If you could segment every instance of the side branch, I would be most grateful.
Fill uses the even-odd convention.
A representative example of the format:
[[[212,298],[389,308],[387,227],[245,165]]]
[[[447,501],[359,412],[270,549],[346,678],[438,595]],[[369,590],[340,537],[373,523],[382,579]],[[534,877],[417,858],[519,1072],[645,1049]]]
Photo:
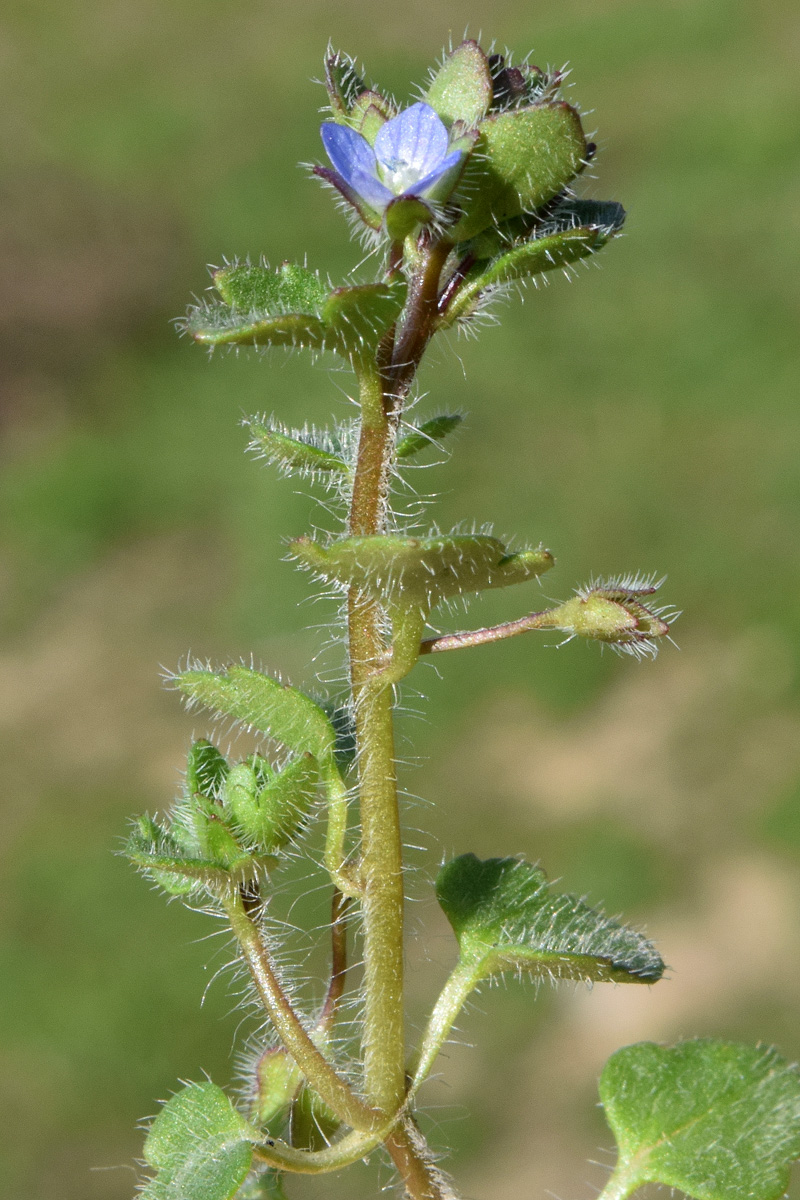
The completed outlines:
[[[265,1009],[290,1054],[313,1088],[344,1123],[355,1129],[371,1132],[385,1119],[355,1095],[347,1081],[340,1076],[314,1043],[291,1004],[277,976],[270,954],[261,937],[259,930],[248,913],[241,893],[237,890],[222,897],[222,902]]]

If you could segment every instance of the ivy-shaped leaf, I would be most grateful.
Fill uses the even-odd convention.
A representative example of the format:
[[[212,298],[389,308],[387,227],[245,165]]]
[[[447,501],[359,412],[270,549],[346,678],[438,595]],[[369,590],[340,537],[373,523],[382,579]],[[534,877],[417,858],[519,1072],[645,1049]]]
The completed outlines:
[[[482,861],[470,854],[454,859],[442,868],[436,880],[437,898],[457,936],[463,965],[471,968],[473,983],[508,970],[539,978],[642,983],[652,983],[661,978],[665,966],[651,943],[637,932],[608,917],[575,896],[552,893],[542,870],[517,858],[498,858]]]
[[[189,1084],[166,1104],[151,1126],[144,1148],[145,1161],[157,1172],[141,1194],[144,1200],[230,1200],[245,1180],[251,1167],[253,1145],[263,1140],[262,1135],[239,1114],[223,1091],[210,1082],[202,1084]]]
[[[303,347],[315,350],[330,350],[350,359],[376,344],[399,314],[405,302],[406,285],[402,277],[390,282],[332,288],[323,282],[318,274],[298,265],[284,263],[276,272],[267,266],[235,263],[214,272],[214,283],[224,303],[207,303],[190,308],[184,327],[196,341],[207,346],[230,345]]]
[[[619,1148],[619,1160],[606,1193],[624,1198],[649,1181],[664,1184],[699,1200],[777,1200],[788,1188],[790,1164],[800,1156],[800,1074],[772,1049],[710,1039],[698,1039],[667,1047],[645,1042],[623,1048],[610,1058],[602,1073],[599,1088],[603,1107]]]

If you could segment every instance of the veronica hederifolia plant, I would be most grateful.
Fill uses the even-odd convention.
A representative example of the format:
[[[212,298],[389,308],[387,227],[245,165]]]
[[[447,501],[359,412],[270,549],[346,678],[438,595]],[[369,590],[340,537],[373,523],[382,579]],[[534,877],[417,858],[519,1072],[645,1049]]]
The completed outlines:
[[[339,532],[325,540],[295,537],[290,556],[340,602],[349,683],[343,696],[312,695],[250,665],[190,663],[171,678],[187,701],[250,732],[255,747],[243,761],[230,762],[210,740],[197,741],[190,750],[183,794],[165,819],[140,818],[128,844],[130,858],[165,892],[203,906],[226,920],[263,1017],[260,1042],[248,1061],[246,1095],[235,1103],[212,1081],[188,1084],[174,1095],[151,1125],[144,1148],[146,1200],[218,1200],[282,1197],[288,1175],[333,1172],[387,1151],[411,1200],[446,1200],[456,1195],[414,1120],[418,1092],[470,993],[498,976],[653,985],[665,968],[646,937],[577,898],[552,889],[541,869],[516,857],[481,861],[465,853],[442,866],[435,894],[454,931],[457,961],[416,1048],[406,1047],[403,994],[404,866],[393,727],[397,687],[422,657],[542,630],[593,640],[639,658],[655,655],[676,614],[653,603],[661,581],[633,574],[589,581],[564,602],[491,627],[441,635],[428,625],[438,606],[489,589],[523,585],[553,568],[553,555],[542,546],[514,549],[488,532],[405,529],[391,502],[406,463],[453,432],[461,416],[441,414],[415,425],[404,417],[422,356],[438,332],[474,328],[486,306],[515,287],[592,256],[620,231],[625,217],[620,204],[577,197],[578,180],[593,154],[577,110],[560,96],[561,76],[465,41],[446,56],[419,99],[404,108],[363,80],[350,57],[329,51],[324,70],[330,112],[320,128],[327,163],[315,166],[373,252],[377,278],[337,285],[305,266],[232,263],[212,273],[217,298],[190,310],[185,330],[203,346],[295,347],[338,356],[356,378],[360,419],[330,431],[288,429],[269,416],[249,418],[250,449],[285,474],[306,476],[332,490],[342,512]],[[785,1189],[790,1162],[800,1155],[800,1077],[774,1051],[703,1039],[668,1048],[645,1043],[615,1053],[603,1072],[599,1092],[620,1152],[604,1200],[626,1197],[648,1182],[662,1182],[700,1200],[774,1200]],[[324,866],[331,896],[330,975],[314,1011],[297,1000],[270,901],[286,858],[308,852],[307,831],[324,822]]]

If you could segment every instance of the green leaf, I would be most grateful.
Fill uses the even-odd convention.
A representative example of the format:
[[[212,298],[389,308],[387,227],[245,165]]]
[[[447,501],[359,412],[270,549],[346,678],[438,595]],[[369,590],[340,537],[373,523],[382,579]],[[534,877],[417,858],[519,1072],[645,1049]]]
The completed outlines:
[[[467,128],[472,127],[487,114],[492,103],[493,93],[491,74],[487,57],[475,41],[465,40],[448,55],[433,79],[425,99],[447,125],[451,125],[457,121],[462,121]]]
[[[223,671],[216,672],[209,669],[191,669],[175,674],[174,681],[176,688],[184,693],[192,704],[200,704],[212,710],[219,716],[229,716],[251,728],[266,734],[298,753],[310,753],[322,763],[332,755],[335,743],[335,735],[329,720],[320,706],[302,692],[252,668],[234,665]]]
[[[697,1200],[776,1200],[787,1190],[790,1164],[800,1156],[800,1074],[772,1049],[700,1038],[669,1047],[644,1042],[624,1048],[611,1057],[603,1070],[599,1087],[603,1107],[619,1148],[619,1161],[612,1178],[617,1185],[616,1196],[626,1196],[648,1181],[676,1188]]]
[[[214,745],[204,738],[193,743],[187,759],[186,790],[189,796],[197,793],[212,798],[219,798],[229,769],[227,761]]]
[[[443,599],[468,592],[507,586],[539,576],[553,565],[552,555],[543,549],[509,553],[503,543],[490,535],[452,535],[410,539],[397,535],[362,536],[342,539],[325,548],[306,537],[290,542],[290,550],[297,559],[323,579],[348,586],[358,586],[379,596],[388,602],[428,609]]]
[[[349,469],[346,463],[337,451],[340,447],[333,448],[333,439],[326,433],[305,430],[289,432],[277,425],[254,417],[245,422],[250,431],[251,437],[248,449],[257,453],[261,457],[278,466],[288,474],[319,474],[331,476],[346,475]]]
[[[464,215],[449,233],[454,241],[463,241],[475,236],[488,226],[525,212],[533,212],[559,193],[578,173],[584,162],[586,144],[578,112],[560,101],[488,116],[480,125],[478,141],[465,169],[457,193]]]
[[[399,278],[387,283],[379,283],[337,288],[329,293],[322,310],[322,316],[326,326],[326,347],[346,355],[357,354],[368,346],[375,346],[388,328],[397,319],[403,308],[406,297],[407,285],[405,279]]]
[[[390,282],[335,288],[323,283],[318,274],[300,266],[284,263],[276,272],[265,265],[235,264],[214,272],[214,282],[225,303],[199,305],[190,310],[184,327],[196,341],[206,345],[296,346],[319,350],[330,350],[349,358],[376,344],[401,311],[405,301],[406,283],[401,277]]]
[[[437,897],[459,941],[462,962],[473,967],[475,981],[512,969],[533,977],[640,983],[652,983],[661,978],[665,966],[652,945],[642,935],[614,921],[574,896],[551,893],[543,870],[516,858],[498,858],[482,861],[470,854],[453,859],[440,870],[436,883]]]
[[[254,843],[260,852],[270,854],[282,849],[297,836],[314,801],[319,780],[319,769],[316,759],[309,753],[285,766],[266,786],[259,789],[255,773],[247,763],[238,764],[229,775],[224,800],[241,832],[248,841]]]
[[[151,1126],[144,1148],[145,1161],[158,1172],[141,1195],[148,1200],[230,1200],[247,1177],[252,1161],[252,1146],[262,1140],[260,1133],[239,1114],[223,1091],[211,1083],[188,1085],[168,1102]]]
[[[433,443],[441,440],[458,427],[463,419],[461,415],[457,414],[447,415],[443,414],[427,421],[397,441],[396,454],[397,459],[402,460],[412,457]]]

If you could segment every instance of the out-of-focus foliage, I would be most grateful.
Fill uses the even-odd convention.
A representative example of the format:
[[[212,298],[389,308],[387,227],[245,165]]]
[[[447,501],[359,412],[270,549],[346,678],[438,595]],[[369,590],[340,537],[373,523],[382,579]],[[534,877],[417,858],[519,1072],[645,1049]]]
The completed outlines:
[[[168,322],[212,282],[195,265],[228,257],[307,260],[339,281],[360,257],[328,199],[295,165],[319,157],[316,73],[329,35],[392,85],[419,74],[451,26],[457,41],[467,23],[557,66],[569,58],[584,103],[601,114],[602,192],[628,210],[626,237],[570,286],[554,272],[550,287],[508,308],[502,324],[425,366],[415,424],[456,409],[468,416],[452,440],[419,453],[418,491],[441,490],[440,523],[488,519],[557,554],[542,591],[565,600],[572,580],[635,565],[669,572],[669,596],[688,612],[675,631],[683,648],[641,668],[576,644],[557,652],[522,640],[419,669],[429,723],[405,722],[417,755],[437,754],[406,785],[437,804],[407,819],[430,830],[416,859],[431,878],[446,851],[539,858],[560,887],[643,921],[674,975],[658,987],[557,995],[534,1010],[525,989],[484,993],[480,1051],[451,1050],[441,1066],[466,1102],[455,1112],[446,1086],[427,1086],[433,1140],[453,1144],[470,1195],[577,1194],[608,1135],[594,1107],[594,1083],[605,1056],[626,1042],[706,1034],[779,1043],[789,1058],[798,1056],[800,604],[796,269],[789,248],[797,228],[796,16],[789,2],[604,0],[600,3],[387,5],[326,6],[86,1],[33,5],[13,0],[4,10],[0,239],[8,288],[0,305],[2,673],[0,723],[4,778],[0,1097],[5,1132],[2,1175],[9,1194],[35,1200],[127,1200],[134,1188],[128,1163],[142,1148],[135,1124],[179,1077],[227,1079],[224,1036],[207,1045],[208,1009],[235,1031],[224,980],[201,992],[229,956],[223,943],[191,943],[206,927],[151,895],[112,851],[121,845],[128,811],[165,809],[180,786],[173,766],[207,725],[159,692],[158,663],[174,668],[188,645],[196,655],[255,654],[297,684],[323,614],[300,605],[308,582],[282,560],[282,540],[308,528],[305,496],[243,456],[242,413],[266,412],[292,428],[310,413],[328,420],[331,382],[297,358],[267,372],[255,354],[201,356]],[[446,927],[431,898],[422,915],[442,937],[424,956],[410,943],[412,1000],[423,1013],[448,969]],[[371,1196],[371,1177],[357,1172],[338,1182],[292,1181],[292,1200]],[[476,600],[472,614],[489,622],[520,615],[514,589]],[[499,1184],[483,1175],[482,1145],[521,1164]],[[293,920],[305,928],[328,918],[311,885]],[[512,1077],[496,1067],[525,1041],[525,1067]],[[345,419],[349,376],[333,375]],[[511,1106],[527,1113],[525,1126],[507,1123]],[[545,1034],[538,1014],[558,1011]]]

